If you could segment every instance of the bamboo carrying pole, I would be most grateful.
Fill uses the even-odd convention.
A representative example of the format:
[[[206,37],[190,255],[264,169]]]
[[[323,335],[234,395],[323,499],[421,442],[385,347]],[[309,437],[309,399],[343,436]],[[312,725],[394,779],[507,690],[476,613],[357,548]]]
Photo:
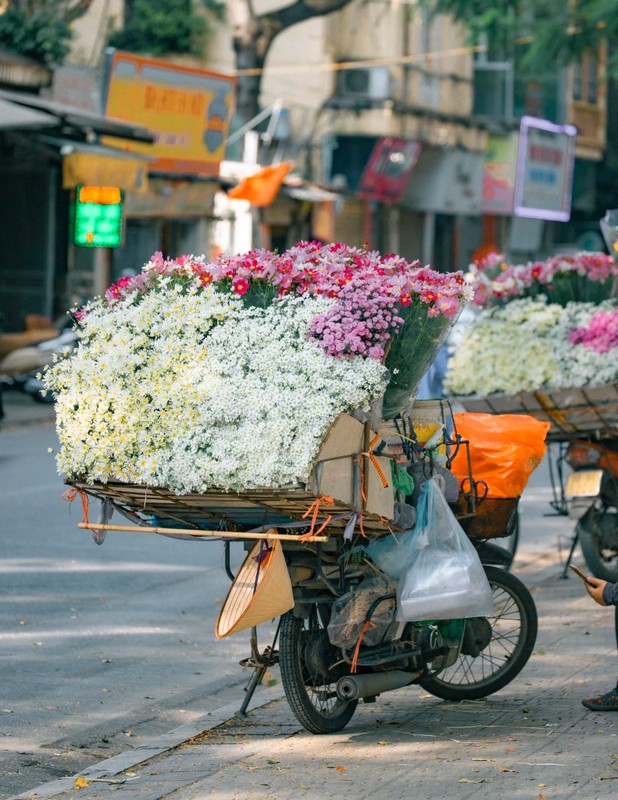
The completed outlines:
[[[247,539],[271,539],[293,541],[299,541],[302,534],[280,534],[273,528],[263,532],[238,532],[192,529],[184,529],[160,527],[148,527],[87,523],[78,523],[78,528],[101,531],[120,531],[152,533],[171,535],[183,535],[224,538]],[[329,540],[328,536],[314,535],[310,537],[305,536],[301,542],[325,542]]]

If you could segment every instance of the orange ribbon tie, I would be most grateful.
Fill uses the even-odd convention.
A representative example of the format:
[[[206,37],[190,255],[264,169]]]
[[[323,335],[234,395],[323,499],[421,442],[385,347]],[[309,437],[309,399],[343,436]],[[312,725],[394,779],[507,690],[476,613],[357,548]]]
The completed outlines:
[[[317,531],[315,529],[321,504],[323,503],[327,506],[331,505],[335,502],[331,496],[323,495],[316,499],[309,507],[301,519],[307,518],[311,513],[311,526],[309,531],[299,537],[299,541],[303,542],[309,540],[315,535],[319,535],[326,527],[332,519],[332,515],[329,515]]]
[[[363,507],[366,505],[367,497],[365,490],[365,477],[361,459],[364,457],[369,459],[376,470],[384,488],[388,487],[389,484],[379,463],[373,452],[373,448],[380,438],[380,434],[376,434],[370,444],[367,452],[360,453],[358,458],[360,475],[360,490]],[[359,515],[359,527],[361,535],[365,538],[367,537],[364,531],[362,509]]]
[[[88,524],[89,522],[88,516],[89,500],[88,495],[81,489],[73,488],[65,491],[61,496],[65,501],[72,503],[78,495],[80,496],[83,512],[82,523]]]
[[[376,627],[375,623],[370,620],[365,620],[359,637],[356,644],[351,664],[351,668],[350,670],[352,674],[356,673],[357,669],[357,662],[362,641],[369,627]]]

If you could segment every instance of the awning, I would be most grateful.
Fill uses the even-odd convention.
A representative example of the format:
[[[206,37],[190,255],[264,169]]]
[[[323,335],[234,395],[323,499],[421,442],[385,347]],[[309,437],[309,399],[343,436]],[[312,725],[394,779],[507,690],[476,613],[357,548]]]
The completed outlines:
[[[20,129],[29,128],[47,128],[56,126],[58,122],[57,118],[47,113],[31,109],[0,99],[0,130]]]
[[[139,193],[130,193],[125,198],[124,212],[127,219],[148,218],[172,219],[187,218],[201,218],[213,216],[215,195],[219,189],[219,183],[214,180],[179,180],[159,178],[150,178],[147,192]]]
[[[57,149],[62,157],[63,189],[71,189],[83,184],[101,186],[116,186],[126,191],[142,193],[148,190],[148,169],[150,161],[149,157],[133,153],[128,153],[101,145],[78,142],[59,136],[50,135],[42,131],[37,131],[32,138]]]
[[[46,100],[34,95],[30,95],[2,90],[0,90],[0,100],[13,104],[18,107],[45,113],[55,118],[55,122],[63,127],[65,134],[71,131],[84,135],[91,133],[150,143],[154,142],[154,136],[147,128],[112,119],[106,116],[84,111],[74,107]]]
[[[98,186],[115,186],[125,190],[141,192],[146,191],[148,178],[148,164],[134,158],[124,158],[113,155],[83,152],[77,151],[64,156],[63,161],[63,188],[70,189],[82,184],[88,184]]]
[[[282,192],[294,199],[311,202],[333,202],[344,199],[343,195],[330,191],[324,189],[318,186],[311,184],[306,184],[299,186],[284,186]]]

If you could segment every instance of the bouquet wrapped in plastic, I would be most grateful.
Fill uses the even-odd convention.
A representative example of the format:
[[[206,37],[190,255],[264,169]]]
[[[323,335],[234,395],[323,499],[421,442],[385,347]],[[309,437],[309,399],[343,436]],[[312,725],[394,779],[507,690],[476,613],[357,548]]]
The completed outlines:
[[[367,408],[385,395],[385,416],[394,416],[408,406],[423,373],[471,290],[461,273],[442,274],[400,258],[338,244],[302,243],[280,254],[259,250],[210,262],[190,255],[168,260],[156,253],[137,276],[124,278],[77,313],[81,340],[75,352],[46,371],[46,387],[55,395],[60,448],[57,465],[68,477],[166,487],[177,493],[202,492],[211,487],[227,490],[286,485],[307,481],[320,444],[335,419],[342,413]]]

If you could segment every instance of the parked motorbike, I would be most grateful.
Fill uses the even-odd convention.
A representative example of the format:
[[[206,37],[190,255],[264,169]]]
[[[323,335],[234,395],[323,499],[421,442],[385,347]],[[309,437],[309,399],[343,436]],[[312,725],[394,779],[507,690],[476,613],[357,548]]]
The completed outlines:
[[[53,360],[54,356],[60,356],[71,350],[76,346],[78,338],[76,333],[67,322],[67,327],[61,331],[55,338],[49,339],[32,346],[17,348],[4,357],[0,362],[0,380],[4,390],[15,390],[24,392],[37,402],[46,403],[53,403],[53,398],[50,394],[45,395],[41,393],[44,387],[43,382],[38,376],[43,368]]]
[[[448,700],[469,700],[482,698],[499,690],[512,681],[525,665],[534,647],[537,631],[537,615],[534,602],[527,588],[517,577],[498,567],[486,565],[485,571],[492,590],[495,612],[492,617],[441,621],[400,623],[395,631],[376,644],[361,647],[358,653],[334,646],[329,639],[328,628],[333,606],[338,597],[363,578],[358,570],[341,570],[341,552],[316,549],[313,554],[286,546],[286,555],[294,589],[295,607],[280,620],[278,661],[286,697],[294,714],[305,728],[315,734],[332,733],[342,729],[352,717],[359,701],[372,702],[380,694],[415,683],[437,697]],[[366,614],[367,624],[381,604],[395,603],[394,594],[376,599]],[[354,660],[356,672],[350,671]]]
[[[181,504],[170,490],[159,488],[156,493],[132,484],[70,481],[72,496],[93,497],[101,502],[99,520],[82,522],[100,545],[107,530],[143,530],[187,538],[212,535],[224,540],[226,570],[232,584],[220,612],[215,634],[220,638],[251,627],[251,656],[240,663],[254,669],[239,714],[243,716],[254,690],[267,670],[278,663],[288,704],[303,728],[315,734],[330,734],[345,728],[360,702],[370,703],[383,693],[416,684],[437,697],[454,701],[484,698],[509,684],[525,666],[535,646],[538,621],[534,599],[521,580],[497,564],[504,557],[493,541],[512,534],[517,520],[517,499],[481,499],[481,483],[470,475],[463,488],[451,470],[437,463],[440,452],[429,439],[422,445],[395,423],[385,423],[380,435],[396,463],[412,442],[416,445],[401,471],[387,458],[397,490],[395,517],[387,519],[376,509],[381,490],[394,489],[385,478],[378,449],[373,454],[370,422],[361,426],[364,461],[354,455],[360,443],[342,456],[339,443],[349,448],[349,439],[359,433],[356,420],[342,414],[346,437],[330,432],[307,487],[264,488],[231,495],[213,490]],[[358,507],[324,493],[325,485],[335,486],[343,477],[343,486],[359,492],[364,504]],[[257,625],[279,618],[273,641],[260,652],[257,641]],[[247,557],[235,575],[230,566],[231,541],[243,537]],[[437,560],[426,574],[428,585],[413,570],[427,555]],[[418,585],[422,587],[424,608],[406,606]],[[456,577],[468,554],[467,585],[463,587]],[[114,508],[131,524],[109,522]],[[440,542],[457,540],[457,548],[442,550]],[[440,584],[434,577],[446,565],[447,578]],[[415,560],[407,547],[424,550]],[[249,530],[225,530],[229,523]],[[413,474],[413,486],[405,479]]]
[[[612,582],[618,581],[618,440],[609,438],[597,440],[591,438],[574,440],[568,444],[564,458],[572,470],[566,480],[564,496],[567,503],[569,516],[577,521],[573,543],[567,565],[578,542],[587,565],[594,576]]]
[[[365,613],[362,631],[371,631],[373,639],[358,638],[355,645],[339,645],[328,624],[338,612],[337,602],[355,587],[366,583],[376,573],[371,558],[388,573],[367,547],[370,561],[357,560],[339,536],[312,548],[313,553],[285,541],[284,550],[294,593],[294,608],[280,618],[278,659],[284,690],[293,713],[306,729],[317,734],[339,731],[351,719],[359,701],[372,702],[379,694],[413,684],[442,699],[454,701],[479,699],[496,692],[511,682],[527,663],[536,641],[538,619],[533,597],[522,581],[508,571],[513,559],[518,537],[518,499],[487,499],[487,487],[471,475],[460,485],[454,480],[455,497],[448,498],[452,476],[428,459],[432,439],[408,453],[417,491],[436,471],[445,483],[444,496],[477,553],[487,577],[493,601],[493,615],[426,621],[387,622],[396,618],[395,610],[405,594],[400,579],[398,591],[403,595],[388,594],[375,598]],[[403,435],[404,444],[416,437]],[[405,499],[414,503],[414,495]]]
[[[518,520],[516,499],[502,508],[488,500],[485,513],[468,516],[460,500],[450,507],[464,518],[460,520],[481,561],[491,589],[494,611],[491,616],[418,622],[395,622],[396,593],[379,593],[365,612],[363,630],[371,630],[372,636],[347,646],[334,643],[331,624],[343,596],[375,579],[375,565],[355,557],[355,549],[338,537],[323,544],[302,547],[287,541],[282,544],[294,594],[294,608],[281,617],[274,643],[260,658],[255,641],[251,642],[254,659],[251,665],[263,671],[278,662],[289,707],[304,728],[315,734],[332,733],[342,729],[352,717],[359,702],[372,703],[379,694],[415,684],[437,697],[450,701],[473,700],[493,694],[511,682],[525,666],[535,645],[538,622],[535,602],[523,582],[508,571],[513,557],[511,549],[496,543],[504,538],[516,544]]]

